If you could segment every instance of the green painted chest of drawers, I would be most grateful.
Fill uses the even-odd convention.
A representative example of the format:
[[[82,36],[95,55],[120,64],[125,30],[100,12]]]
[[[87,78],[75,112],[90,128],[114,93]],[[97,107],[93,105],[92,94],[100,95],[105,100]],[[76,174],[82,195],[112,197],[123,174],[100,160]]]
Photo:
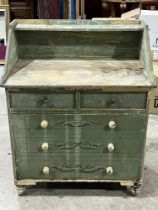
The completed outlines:
[[[130,188],[131,192],[135,195],[139,192],[142,180],[144,153],[148,115],[148,92],[155,84],[149,52],[149,47],[147,30],[143,23],[137,20],[110,20],[77,21],[23,20],[14,21],[10,27],[9,42],[5,72],[2,79],[2,84],[6,89],[11,140],[15,181],[19,194],[23,193],[25,187],[42,182],[117,182]]]

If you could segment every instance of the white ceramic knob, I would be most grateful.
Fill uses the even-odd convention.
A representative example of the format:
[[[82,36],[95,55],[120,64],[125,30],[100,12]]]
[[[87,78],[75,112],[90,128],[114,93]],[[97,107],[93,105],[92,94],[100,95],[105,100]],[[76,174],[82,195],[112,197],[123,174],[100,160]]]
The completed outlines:
[[[46,167],[46,165],[43,169],[43,173],[44,175],[48,175],[49,173],[49,167]]]
[[[44,151],[48,150],[49,146],[48,143],[43,143],[41,149],[42,147],[43,152]]]
[[[116,123],[113,121],[109,121],[109,128],[113,129],[116,128]]]
[[[109,175],[113,174],[113,168],[111,167],[107,167],[106,169],[106,173]]]
[[[41,125],[42,128],[47,128],[48,126],[48,121],[47,120],[43,120],[40,125]]]
[[[110,143],[108,145],[108,151],[112,152],[113,150],[114,152],[115,146],[114,148],[114,144]]]

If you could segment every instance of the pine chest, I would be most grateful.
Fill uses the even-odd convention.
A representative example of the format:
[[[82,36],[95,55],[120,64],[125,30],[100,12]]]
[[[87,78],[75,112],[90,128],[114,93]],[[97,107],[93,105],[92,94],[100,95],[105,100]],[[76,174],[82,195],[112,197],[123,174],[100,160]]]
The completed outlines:
[[[147,28],[141,21],[133,20],[108,19],[106,20],[91,20],[78,21],[58,20],[16,20],[10,25],[9,40],[5,70],[2,80],[2,84],[6,90],[12,150],[15,181],[19,194],[23,193],[26,186],[33,185],[42,182],[117,182],[129,188],[135,196],[140,191],[142,180],[144,153],[148,116],[148,91],[156,85],[150,58]]]

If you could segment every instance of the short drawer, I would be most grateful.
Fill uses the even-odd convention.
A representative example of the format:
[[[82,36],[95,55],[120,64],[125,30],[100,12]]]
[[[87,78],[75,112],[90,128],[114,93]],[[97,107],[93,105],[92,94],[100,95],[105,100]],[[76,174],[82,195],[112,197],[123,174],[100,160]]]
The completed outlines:
[[[69,158],[66,156],[61,156],[59,155],[53,158],[33,157],[24,156],[19,158],[17,170],[19,179],[34,179],[68,180],[78,180],[76,179],[83,180],[121,180],[119,179],[127,180],[131,180],[129,179],[135,180],[139,179],[141,167],[141,160],[136,158],[129,159],[119,158],[104,159],[106,158],[99,159],[95,158],[85,159],[83,156],[77,159],[73,156],[69,156]]]
[[[70,92],[68,93],[50,92],[50,94],[47,90],[47,93],[41,92],[33,92],[35,93],[27,92],[19,92],[21,93],[11,92],[10,95],[10,107],[13,108],[48,108],[63,109],[67,109],[74,108],[75,106],[75,93]]]
[[[121,109],[126,108],[145,109],[146,107],[146,103],[147,97],[146,93],[81,93],[80,97],[81,107],[82,108],[108,108],[117,109],[117,108]]]

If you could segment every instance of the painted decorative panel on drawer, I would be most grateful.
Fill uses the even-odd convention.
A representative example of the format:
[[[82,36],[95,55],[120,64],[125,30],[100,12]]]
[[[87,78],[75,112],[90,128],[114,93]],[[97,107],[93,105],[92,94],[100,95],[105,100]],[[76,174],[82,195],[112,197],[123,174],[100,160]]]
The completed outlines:
[[[115,114],[111,113],[107,114],[102,113],[101,115],[97,114],[68,114],[45,114],[47,113],[39,114],[31,114],[33,115],[25,114],[12,114],[13,128],[13,132],[16,137],[45,137],[43,138],[51,137],[53,138],[72,137],[76,138],[76,131],[79,137],[82,133],[84,139],[87,135],[91,135],[94,137],[98,138],[97,136],[111,136],[115,136],[119,132],[139,131],[140,132],[145,130],[146,122],[146,113],[140,115],[138,111],[134,114],[126,113],[121,114],[117,113]],[[41,122],[45,121],[48,123],[46,128],[43,128]],[[114,122],[116,127],[114,128],[110,128],[109,122]]]
[[[24,192],[26,187],[43,182],[116,182],[128,187],[134,196],[139,193],[142,182],[142,178],[148,116],[148,93],[156,84],[152,68],[147,30],[145,25],[139,20],[109,19],[105,20],[15,20],[11,25],[9,35],[8,50],[4,74],[2,78],[2,85],[6,90],[13,162],[15,185],[20,196]]]
[[[112,179],[138,179],[140,172],[140,163],[137,158],[128,159],[114,158],[112,160],[105,158],[93,158],[85,160],[85,158],[78,158],[78,161],[76,161],[76,157],[74,160],[74,156],[66,157],[59,156],[55,158],[49,159],[40,157],[36,158],[22,157],[18,162],[19,178],[25,179],[26,178],[35,179],[33,178],[40,179],[49,179],[58,180],[62,179],[67,180],[74,180],[79,179],[88,180],[92,180],[99,179],[97,180]],[[43,169],[47,167],[49,173],[44,175]],[[110,175],[107,170],[109,166],[112,170]]]
[[[113,137],[106,137],[106,135],[100,136],[99,140],[94,136],[89,134],[86,139],[81,135],[78,140],[70,136],[67,140],[65,137],[52,137],[46,138],[38,137],[34,138],[22,137],[16,137],[16,154],[22,156],[27,154],[27,152],[31,156],[44,156],[42,157],[51,156],[55,156],[58,154],[62,155],[76,153],[76,152],[83,156],[98,156],[96,155],[103,156],[109,156],[128,155],[126,156],[133,155],[140,155],[143,149],[144,141],[144,132],[134,133],[129,132],[125,133],[118,133]],[[46,144],[46,149],[45,147]]]

